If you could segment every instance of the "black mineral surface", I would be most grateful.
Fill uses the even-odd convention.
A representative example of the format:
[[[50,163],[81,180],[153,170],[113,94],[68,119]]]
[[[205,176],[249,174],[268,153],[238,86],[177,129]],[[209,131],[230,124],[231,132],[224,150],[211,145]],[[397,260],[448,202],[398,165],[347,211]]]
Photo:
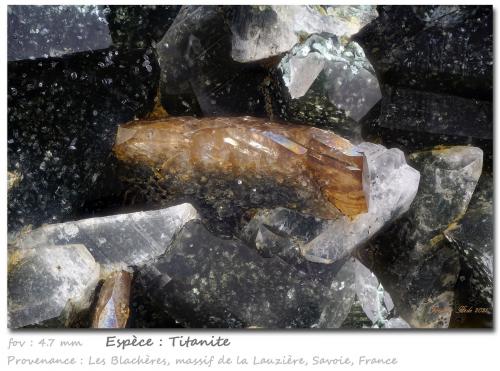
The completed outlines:
[[[7,119],[8,327],[13,328],[233,328],[382,329],[493,328],[494,304],[493,6],[477,5],[102,5],[13,5],[7,7]]]

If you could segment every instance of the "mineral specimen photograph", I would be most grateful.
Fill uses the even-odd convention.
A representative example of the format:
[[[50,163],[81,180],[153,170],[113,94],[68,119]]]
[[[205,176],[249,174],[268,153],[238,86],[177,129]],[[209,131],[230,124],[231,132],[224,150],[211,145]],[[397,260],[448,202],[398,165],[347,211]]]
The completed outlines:
[[[488,5],[12,5],[7,7],[7,229],[7,328],[81,328],[104,329],[144,328],[333,329],[493,329],[493,7]]]

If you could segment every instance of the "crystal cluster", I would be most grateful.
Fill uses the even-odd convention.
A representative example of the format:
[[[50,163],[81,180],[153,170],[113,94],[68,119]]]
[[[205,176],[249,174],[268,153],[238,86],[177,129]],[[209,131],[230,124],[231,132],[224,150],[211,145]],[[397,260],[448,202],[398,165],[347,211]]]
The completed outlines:
[[[137,328],[349,328],[380,329],[493,327],[493,77],[493,11],[491,6],[197,5],[14,6],[8,6],[8,272],[7,279],[8,327],[13,328],[52,327],[110,329]]]

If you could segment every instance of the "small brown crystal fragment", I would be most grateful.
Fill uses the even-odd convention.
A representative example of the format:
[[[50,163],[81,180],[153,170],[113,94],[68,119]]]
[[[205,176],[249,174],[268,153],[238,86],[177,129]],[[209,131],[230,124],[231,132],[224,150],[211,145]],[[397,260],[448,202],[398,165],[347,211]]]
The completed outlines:
[[[154,99],[154,105],[152,111],[148,113],[145,117],[146,120],[155,120],[162,119],[168,117],[168,113],[167,112],[164,108],[161,103],[161,94],[160,89],[158,86],[157,94],[155,98]]]
[[[367,205],[363,183],[364,154],[355,151],[353,145],[347,140],[329,131],[307,126],[270,122],[264,119],[249,117],[221,117],[211,118],[173,117],[154,121],[135,121],[119,127],[114,150],[118,159],[127,163],[151,166],[159,176],[169,176],[173,174],[187,180],[192,179],[195,174],[222,174],[236,177],[271,178],[282,184],[298,189],[307,201],[306,210],[320,217],[333,219],[339,215],[338,210],[351,217],[367,211]]]
[[[125,271],[120,271],[114,273],[106,279],[100,291],[92,321],[92,328],[125,328],[129,315],[130,290],[131,286],[132,274]]]

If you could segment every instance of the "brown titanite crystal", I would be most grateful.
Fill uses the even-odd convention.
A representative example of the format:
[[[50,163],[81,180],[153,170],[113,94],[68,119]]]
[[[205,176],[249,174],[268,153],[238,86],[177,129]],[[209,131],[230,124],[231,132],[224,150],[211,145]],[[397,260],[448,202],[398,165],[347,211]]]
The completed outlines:
[[[319,217],[331,219],[336,218],[340,212],[351,217],[367,211],[367,205],[363,183],[364,155],[356,151],[349,141],[331,132],[313,127],[272,122],[263,119],[250,117],[219,117],[213,118],[173,117],[154,121],[135,121],[119,127],[114,150],[118,159],[126,163],[145,165],[152,168],[156,176],[162,178],[177,177],[187,182],[196,180],[201,174],[230,176],[234,179],[271,179],[277,183],[297,190],[301,200],[293,205],[281,205],[297,208]]]
[[[114,273],[105,280],[99,294],[94,314],[92,320],[92,328],[125,328],[129,317],[129,309],[130,293],[132,277],[131,273],[124,271],[114,272]]]

